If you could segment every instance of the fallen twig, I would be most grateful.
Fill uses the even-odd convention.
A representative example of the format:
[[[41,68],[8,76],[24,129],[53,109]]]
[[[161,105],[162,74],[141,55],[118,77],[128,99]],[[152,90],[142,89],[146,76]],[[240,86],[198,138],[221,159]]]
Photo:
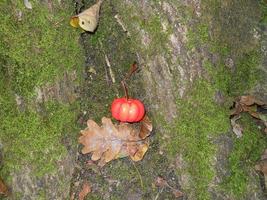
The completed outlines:
[[[130,37],[131,36],[127,29],[126,28],[119,15],[117,13],[114,17],[118,23],[122,28],[123,30],[127,35],[128,36]]]

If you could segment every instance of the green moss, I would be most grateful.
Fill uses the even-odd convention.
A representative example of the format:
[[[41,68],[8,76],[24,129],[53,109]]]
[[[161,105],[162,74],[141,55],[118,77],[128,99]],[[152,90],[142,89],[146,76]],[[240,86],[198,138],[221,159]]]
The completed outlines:
[[[68,132],[75,122],[75,113],[71,112],[68,106],[61,104],[49,102],[45,107],[46,116],[42,118],[39,114],[32,110],[20,113],[13,109],[11,113],[6,113],[1,116],[2,124],[1,122],[0,128],[3,131],[1,139],[5,146],[5,163],[4,167],[8,169],[15,168],[19,168],[30,163],[36,163],[31,167],[34,167],[33,171],[39,176],[41,176],[49,172],[52,172],[56,170],[56,162],[66,154],[66,150],[64,146],[58,144],[61,144],[62,134],[68,127]]]
[[[203,200],[206,199],[210,199],[208,191],[207,193],[209,184],[213,179],[215,172],[212,167],[212,161],[216,152],[216,148],[212,141],[212,139],[221,134],[226,132],[229,129],[228,112],[227,108],[216,105],[214,101],[215,88],[207,82],[203,80],[199,80],[194,86],[191,93],[187,95],[187,99],[179,100],[177,103],[180,116],[172,125],[169,132],[171,139],[166,146],[171,157],[173,157],[180,152],[187,163],[187,168],[178,173],[188,173],[191,175],[190,188],[184,188],[189,192],[195,194],[195,198]]]
[[[82,64],[82,51],[78,44],[78,39],[79,35],[70,27],[68,20],[71,15],[70,8],[65,5],[60,5],[56,2],[53,3],[53,12],[49,10],[48,6],[45,4],[33,1],[33,9],[31,10],[26,9],[22,2],[14,1],[1,1],[0,16],[4,19],[0,25],[1,29],[0,38],[1,36],[0,52],[1,58],[5,60],[5,64],[4,67],[9,75],[11,88],[18,94],[29,97],[34,94],[34,88],[48,82],[51,82],[65,70],[78,69],[77,66]],[[21,18],[19,15],[21,11]]]
[[[187,35],[188,40],[187,45],[188,49],[192,50],[194,48],[199,47],[205,44],[209,41],[209,28],[206,24],[202,23],[204,24],[198,24],[192,27],[188,30]]]
[[[267,23],[267,5],[265,1],[263,0],[261,0],[260,3],[260,7],[262,11],[262,15],[261,22],[262,25],[266,25]]]
[[[57,162],[67,154],[66,149],[61,140],[68,135],[69,138],[77,137],[72,135],[76,131],[75,122],[77,112],[79,108],[77,102],[71,105],[67,104],[59,103],[56,100],[44,103],[42,113],[36,111],[33,104],[36,93],[35,88],[40,87],[48,83],[52,85],[54,81],[62,78],[65,71],[72,71],[76,70],[79,75],[83,65],[83,54],[82,49],[78,42],[79,36],[69,25],[69,19],[72,14],[71,11],[70,2],[58,3],[58,1],[52,2],[52,11],[45,2],[31,1],[33,8],[32,10],[26,9],[22,2],[18,1],[9,1],[5,0],[0,2],[0,15],[3,19],[0,24],[1,31],[0,36],[1,40],[0,45],[0,112],[0,131],[1,133],[0,140],[3,145],[4,157],[4,165],[1,171],[1,176],[5,178],[12,172],[13,173],[21,169],[29,164],[36,176],[43,176],[44,174],[56,172]],[[25,111],[19,111],[18,107],[15,100],[15,94],[23,97],[25,105]]]
[[[169,55],[169,50],[167,46],[169,40],[169,36],[172,31],[172,29],[169,25],[167,16],[160,12],[154,13],[144,14],[137,10],[141,8],[139,4],[135,2],[132,4],[130,4],[125,7],[119,8],[124,24],[126,24],[129,26],[126,27],[131,35],[129,39],[131,43],[129,47],[134,50],[148,56],[152,56],[155,55],[155,52],[159,52],[163,53],[167,58]],[[153,5],[159,3],[159,1],[154,1],[150,3]],[[115,1],[118,6],[123,4],[119,1]],[[131,21],[130,25],[128,21]]]
[[[260,158],[260,156],[264,150],[267,146],[267,142],[266,138],[263,134],[258,128],[251,116],[247,114],[242,114],[242,118],[237,122],[240,123],[244,130],[242,138],[234,138],[234,145],[233,150],[229,158],[229,162],[230,176],[226,177],[223,184],[224,189],[230,192],[230,194],[239,199],[243,199],[250,191],[248,187],[249,172],[251,168],[253,168],[255,164]]]
[[[210,61],[206,60],[203,61],[203,66],[209,75],[213,83],[215,84],[216,88],[223,92],[226,95],[234,97],[242,95],[247,92],[251,90],[257,83],[264,78],[261,75],[259,67],[261,61],[261,57],[259,52],[255,50],[256,51],[249,52],[248,54],[244,54],[237,62],[234,69],[229,68],[220,62],[216,65],[212,64]]]
[[[237,64],[237,67],[232,75],[230,84],[231,86],[230,91],[230,95],[236,96],[241,95],[245,92],[251,89],[257,82],[263,78],[259,72],[259,70],[258,66],[259,66],[261,61],[260,54],[259,52],[255,51],[245,54],[240,60]]]
[[[252,4],[255,10],[251,12],[246,9],[251,9],[251,6],[242,6],[239,10],[238,14],[234,14],[232,17],[238,21],[238,27],[234,28],[226,27],[229,26],[221,17],[227,13],[231,15],[236,5],[231,5],[231,9],[228,3],[224,4],[225,8],[216,11],[219,15],[213,23],[219,23],[222,28],[226,31],[221,33],[220,36],[213,34],[212,40],[210,43],[210,48],[212,52],[220,55],[221,59],[215,65],[208,61],[204,61],[203,65],[215,86],[226,95],[232,97],[243,95],[248,92],[263,78],[259,72],[259,68],[261,61],[261,55],[258,50],[258,45],[255,41],[251,43],[252,39],[247,43],[245,38],[252,37],[250,34],[243,34],[239,39],[237,35],[240,31],[244,33],[245,29],[249,30],[259,19],[258,12],[260,13],[256,4]],[[247,116],[243,116],[241,121],[245,129],[243,137],[239,139],[234,139],[234,148],[229,158],[229,163],[230,175],[225,180],[223,184],[224,192],[225,192],[231,195],[236,199],[243,199],[249,193],[249,182],[250,176],[249,171],[254,166],[255,162],[259,157],[266,146],[266,140],[258,130],[252,119]],[[231,57],[233,60],[233,64],[232,68],[225,65],[225,59]],[[246,22],[245,18],[248,17],[248,12],[250,16],[250,25],[241,25]],[[233,36],[229,37],[227,35],[234,31],[236,32]],[[252,1],[246,1],[246,4],[250,4]],[[258,13],[254,13],[257,9]],[[246,17],[239,17],[243,15]],[[249,47],[246,46],[250,43]]]

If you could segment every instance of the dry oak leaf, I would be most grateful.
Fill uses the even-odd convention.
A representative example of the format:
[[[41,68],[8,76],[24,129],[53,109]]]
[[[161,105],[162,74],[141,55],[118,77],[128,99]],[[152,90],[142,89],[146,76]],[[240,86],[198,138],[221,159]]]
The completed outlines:
[[[81,131],[81,135],[78,142],[84,145],[82,151],[83,154],[92,153],[91,159],[94,161],[98,161],[99,159],[98,166],[104,166],[108,162],[114,159],[129,156],[134,161],[138,161],[142,159],[148,148],[149,144],[147,138],[152,130],[152,125],[150,121],[146,115],[143,120],[139,123],[130,124],[128,123],[121,123],[118,125],[112,123],[111,119],[104,117],[102,119],[102,126],[100,127],[97,123],[92,120],[87,120],[87,128]]]

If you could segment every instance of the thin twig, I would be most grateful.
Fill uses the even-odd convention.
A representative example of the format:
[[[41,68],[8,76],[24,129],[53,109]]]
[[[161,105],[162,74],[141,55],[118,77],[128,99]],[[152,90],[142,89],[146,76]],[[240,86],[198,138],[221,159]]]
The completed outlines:
[[[119,15],[117,13],[114,17],[118,23],[122,28],[123,30],[127,35],[129,38],[131,36],[127,29],[126,28]]]
[[[102,42],[99,40],[98,40],[100,47],[100,49],[104,55],[106,63],[106,65],[108,69],[108,70],[105,68],[106,76],[107,79],[109,79],[108,76],[108,71],[109,73],[112,83],[115,83],[116,82],[114,73],[113,73],[110,62],[103,48]]]
[[[105,60],[108,67],[111,79],[114,84],[116,82],[115,79],[114,73],[113,73],[110,62],[106,54],[105,55]]]

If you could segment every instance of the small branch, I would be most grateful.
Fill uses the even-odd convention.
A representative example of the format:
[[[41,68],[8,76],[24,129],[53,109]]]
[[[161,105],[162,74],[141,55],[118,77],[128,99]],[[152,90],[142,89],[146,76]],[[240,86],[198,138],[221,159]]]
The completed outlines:
[[[109,78],[108,73],[109,73],[111,80],[112,83],[115,83],[116,82],[114,74],[112,70],[110,62],[105,52],[101,41],[99,40],[98,40],[100,47],[101,52],[104,54],[106,64],[105,71],[107,82],[109,86]]]
[[[123,30],[127,35],[129,38],[131,36],[129,32],[127,30],[119,15],[117,13],[114,17],[118,23],[122,28]]]
[[[106,54],[105,55],[105,60],[108,67],[110,76],[113,83],[117,82],[115,80],[115,78],[114,73],[113,73],[110,62]]]

